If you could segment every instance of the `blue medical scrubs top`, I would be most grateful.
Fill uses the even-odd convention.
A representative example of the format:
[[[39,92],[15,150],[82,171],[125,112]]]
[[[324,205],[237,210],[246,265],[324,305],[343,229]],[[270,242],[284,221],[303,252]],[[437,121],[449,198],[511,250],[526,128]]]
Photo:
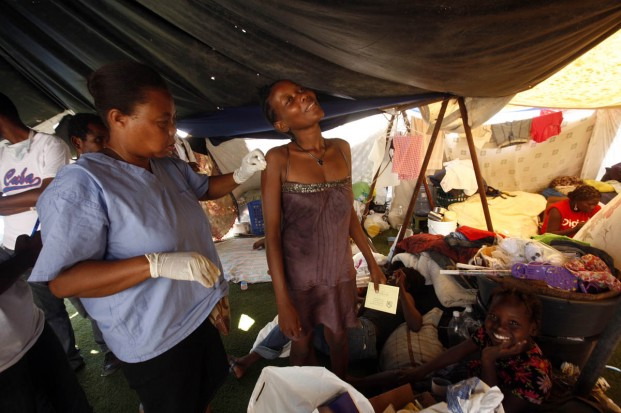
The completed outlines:
[[[65,269],[85,260],[120,260],[154,252],[195,251],[205,255],[223,271],[212,239],[209,221],[197,200],[208,190],[209,176],[196,174],[184,161],[171,158],[151,159],[152,172],[98,153],[84,155],[74,164],[64,167],[40,197],[37,206],[42,228],[43,247],[29,281],[50,281]],[[149,279],[128,289],[106,297],[81,299],[90,316],[96,320],[110,349],[124,362],[139,362],[148,360],[170,349],[190,334],[206,319],[217,302],[228,293],[228,285],[222,274],[213,288],[206,288],[197,282],[172,280],[165,278]]]

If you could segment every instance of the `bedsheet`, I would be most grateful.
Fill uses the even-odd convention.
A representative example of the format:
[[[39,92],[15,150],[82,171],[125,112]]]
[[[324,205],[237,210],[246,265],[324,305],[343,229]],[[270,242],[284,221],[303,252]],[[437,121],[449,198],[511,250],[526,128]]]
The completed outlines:
[[[545,210],[546,200],[543,195],[519,191],[509,192],[510,196],[491,198],[487,198],[491,218],[494,231],[507,236],[527,238],[538,234],[538,216]],[[451,204],[448,209],[457,213],[458,224],[484,230],[487,229],[479,194],[475,194],[463,202]]]
[[[225,280],[237,283],[244,281],[249,283],[270,282],[271,278],[268,274],[268,269],[265,250],[253,250],[251,245],[259,239],[253,237],[247,238],[231,238],[215,244],[223,267]]]

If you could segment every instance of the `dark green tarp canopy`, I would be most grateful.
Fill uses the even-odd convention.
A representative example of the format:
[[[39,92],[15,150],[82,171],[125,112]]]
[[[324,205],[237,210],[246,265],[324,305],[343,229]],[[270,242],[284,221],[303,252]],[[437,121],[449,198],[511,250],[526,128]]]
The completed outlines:
[[[506,96],[529,88],[545,79],[621,28],[621,2],[617,0],[450,0],[446,1],[398,0],[394,1],[362,0],[343,1],[263,0],[65,0],[3,0],[0,4],[0,90],[14,100],[26,123],[34,123],[68,108],[77,111],[92,110],[92,102],[86,89],[85,76],[103,64],[120,59],[135,59],[153,66],[168,80],[176,100],[180,118],[230,107],[238,107],[256,103],[256,88],[279,78],[288,78],[332,95],[359,99],[417,95],[432,92],[444,92],[464,96]]]

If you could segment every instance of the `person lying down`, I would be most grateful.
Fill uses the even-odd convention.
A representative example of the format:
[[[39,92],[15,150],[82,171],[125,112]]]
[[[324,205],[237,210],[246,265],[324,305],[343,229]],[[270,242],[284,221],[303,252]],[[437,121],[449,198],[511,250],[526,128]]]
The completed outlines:
[[[349,348],[349,362],[353,361],[377,358],[381,352],[382,347],[390,335],[399,325],[406,323],[409,329],[415,332],[420,330],[422,326],[422,316],[416,308],[414,299],[409,290],[415,282],[402,270],[400,269],[394,272],[394,284],[400,288],[399,300],[400,304],[395,315],[362,307],[358,315],[359,327],[347,329]],[[252,349],[250,353],[242,357],[229,356],[230,372],[238,379],[242,378],[250,367],[261,359],[273,360],[280,357],[289,340],[276,325],[256,347]],[[329,347],[320,325],[315,333],[314,347],[323,354],[330,355]]]

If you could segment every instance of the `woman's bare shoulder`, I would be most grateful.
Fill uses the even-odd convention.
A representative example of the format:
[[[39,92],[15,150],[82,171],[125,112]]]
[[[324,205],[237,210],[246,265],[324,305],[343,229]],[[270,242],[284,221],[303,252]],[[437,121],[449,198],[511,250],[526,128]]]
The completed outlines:
[[[342,145],[349,146],[349,143],[345,140],[341,138],[326,138],[325,140],[332,144],[338,145]]]
[[[287,153],[287,144],[270,149],[266,154],[266,159],[268,162],[271,161],[276,162],[284,160],[286,160],[288,154]]]
[[[349,144],[346,140],[339,138],[332,138],[327,140],[331,146],[332,145],[339,148],[342,152],[347,153],[349,153],[351,149]]]

